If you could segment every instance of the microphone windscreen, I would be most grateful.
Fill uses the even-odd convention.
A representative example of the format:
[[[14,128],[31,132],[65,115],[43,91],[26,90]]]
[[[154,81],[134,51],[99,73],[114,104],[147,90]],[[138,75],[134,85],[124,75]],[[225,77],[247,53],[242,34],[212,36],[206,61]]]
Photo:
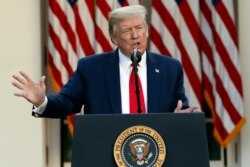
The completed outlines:
[[[131,61],[134,63],[139,63],[141,60],[141,53],[138,51],[137,50],[135,54],[134,52],[131,56]]]

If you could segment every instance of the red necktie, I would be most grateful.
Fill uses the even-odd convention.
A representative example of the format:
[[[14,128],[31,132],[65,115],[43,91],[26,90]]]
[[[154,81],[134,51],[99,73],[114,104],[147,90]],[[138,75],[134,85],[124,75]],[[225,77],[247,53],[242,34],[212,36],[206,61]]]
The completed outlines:
[[[132,69],[130,76],[129,84],[130,102],[130,113],[132,114],[136,114],[138,110],[137,99],[136,94],[135,77],[134,69]],[[139,76],[138,74],[138,81],[139,89],[140,101],[142,112],[140,113],[145,113],[146,109],[145,110],[145,105],[143,91],[141,83]],[[131,65],[132,67],[134,66],[132,65]]]

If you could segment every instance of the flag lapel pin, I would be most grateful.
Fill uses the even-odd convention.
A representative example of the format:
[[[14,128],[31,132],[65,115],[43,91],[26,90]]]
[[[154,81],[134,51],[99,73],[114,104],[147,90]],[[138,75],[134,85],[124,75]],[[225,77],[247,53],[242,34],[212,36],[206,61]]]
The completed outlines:
[[[156,73],[160,73],[160,70],[156,68],[155,71]]]

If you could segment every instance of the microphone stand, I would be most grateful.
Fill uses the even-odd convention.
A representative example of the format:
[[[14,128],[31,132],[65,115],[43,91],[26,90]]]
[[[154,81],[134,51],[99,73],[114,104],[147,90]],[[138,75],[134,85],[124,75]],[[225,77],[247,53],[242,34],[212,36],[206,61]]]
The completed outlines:
[[[140,113],[142,112],[140,100],[140,93],[138,81],[138,67],[137,67],[139,62],[141,61],[141,54],[137,51],[137,47],[136,49],[135,47],[133,55],[131,56],[131,60],[133,63],[133,67],[135,78],[135,84],[136,90],[135,94],[136,93],[137,103],[138,109],[137,107],[137,112]]]

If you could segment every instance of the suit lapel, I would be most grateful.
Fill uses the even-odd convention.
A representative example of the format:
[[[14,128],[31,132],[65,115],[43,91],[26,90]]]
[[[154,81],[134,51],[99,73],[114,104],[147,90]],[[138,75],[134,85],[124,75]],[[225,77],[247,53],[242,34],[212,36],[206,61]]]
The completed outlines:
[[[119,59],[118,52],[117,50],[113,52],[112,52],[107,59],[106,66],[105,64],[104,70],[107,87],[110,101],[111,106],[113,111],[109,111],[115,113],[121,113],[121,100],[120,83],[119,64]]]
[[[161,86],[161,69],[160,62],[151,54],[153,53],[148,52],[147,55],[147,81],[148,105],[148,113],[153,113],[157,112],[158,109],[159,97]]]

